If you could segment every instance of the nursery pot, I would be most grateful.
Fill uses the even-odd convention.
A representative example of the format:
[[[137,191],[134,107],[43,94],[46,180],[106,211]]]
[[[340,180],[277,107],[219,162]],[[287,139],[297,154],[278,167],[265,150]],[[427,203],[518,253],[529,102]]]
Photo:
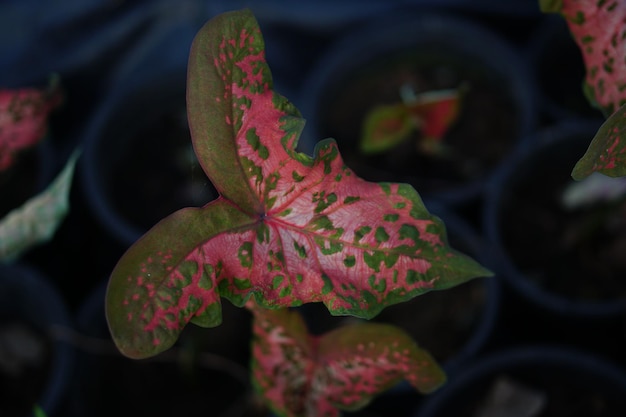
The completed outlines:
[[[71,346],[52,336],[54,331],[59,328],[69,329],[71,325],[66,307],[58,292],[46,279],[35,270],[25,266],[0,264],[0,416],[31,416],[35,405],[40,407],[49,415],[53,415],[65,398],[72,370],[74,357]]]
[[[52,147],[47,140],[43,140],[33,147],[16,153],[14,157],[14,163],[7,169],[0,172],[0,194],[2,197],[0,200],[0,219],[13,210],[21,206],[29,199],[45,189],[49,184],[52,178],[55,167],[55,155]]]
[[[535,305],[558,315],[582,319],[615,317],[626,312],[626,287],[623,280],[626,269],[624,254],[626,227],[624,220],[624,203],[619,201],[591,203],[568,207],[564,202],[565,191],[575,183],[569,175],[578,159],[583,155],[600,124],[600,122],[562,124],[537,132],[537,147],[518,154],[506,161],[489,186],[484,207],[484,222],[487,235],[492,242],[499,259],[497,267],[508,287]]]
[[[566,19],[556,13],[545,16],[532,34],[526,52],[533,69],[535,78],[537,82],[542,111],[554,120],[565,120],[569,118],[581,117],[594,118],[602,117],[600,110],[592,106],[587,99],[583,91],[583,87],[586,71],[581,50],[570,33]]]
[[[76,313],[76,326],[82,341],[79,346],[77,371],[74,376],[74,395],[71,407],[72,414],[78,417],[86,416],[101,417],[109,416],[130,417],[141,415],[156,417],[165,416],[227,415],[267,416],[268,412],[251,391],[248,363],[250,357],[251,317],[247,310],[235,307],[227,301],[222,301],[223,321],[218,327],[206,329],[190,324],[185,328],[175,346],[154,357],[139,360],[127,358],[121,354],[112,341],[105,316],[105,298],[107,282],[103,281],[95,288]]]
[[[113,236],[117,237],[122,244],[129,245],[160,220],[178,209],[189,206],[201,206],[217,197],[217,193],[200,167],[193,152],[186,116],[185,93],[185,70],[180,70],[153,76],[141,85],[132,82],[122,83],[98,111],[89,129],[82,166],[86,196],[96,216]]]
[[[480,416],[533,417],[563,417],[567,416],[602,417],[620,416],[626,414],[626,373],[615,364],[588,353],[565,347],[537,345],[533,346],[521,346],[489,354],[466,368],[426,401],[416,413],[416,417]]]
[[[405,13],[401,15],[377,17],[374,23],[365,24],[335,43],[312,70],[302,92],[303,114],[308,121],[304,142],[312,142],[328,137],[335,137],[346,163],[360,176],[368,180],[411,183],[423,196],[453,203],[459,203],[477,197],[494,168],[532,129],[535,123],[534,86],[529,77],[526,67],[514,49],[496,34],[473,22],[459,17],[440,15]],[[400,144],[385,152],[366,156],[360,149],[364,118],[375,106],[401,103],[400,89],[408,89],[416,93],[461,88],[460,114],[442,139],[445,151],[430,153],[418,150],[419,130],[415,130]]]

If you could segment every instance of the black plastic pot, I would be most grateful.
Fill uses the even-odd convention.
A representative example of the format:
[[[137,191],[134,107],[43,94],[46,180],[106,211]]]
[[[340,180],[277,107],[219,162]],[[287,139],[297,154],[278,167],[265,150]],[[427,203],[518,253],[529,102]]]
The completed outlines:
[[[216,197],[215,191],[198,164],[192,149],[186,116],[185,88],[188,53],[196,28],[187,26],[162,29],[138,51],[131,62],[125,62],[117,71],[111,93],[98,108],[85,133],[85,147],[81,170],[85,195],[96,216],[110,234],[127,246],[131,244],[153,225],[179,208],[203,205]]]
[[[601,111],[593,107],[588,101],[583,92],[583,84],[586,72],[582,54],[570,32],[565,19],[556,13],[544,17],[541,23],[531,35],[526,52],[539,88],[541,107],[547,116],[556,121],[571,119],[576,117],[597,118],[602,117]]]
[[[599,417],[617,416],[626,414],[626,375],[620,367],[595,355],[562,346],[536,345],[532,346],[521,346],[489,354],[467,367],[439,391],[431,396],[415,413],[417,417],[475,416],[479,415],[551,417],[572,416]],[[500,408],[491,407],[488,415],[485,408],[487,403],[500,404]],[[480,409],[486,414],[477,414]]]
[[[412,12],[397,15],[377,16],[375,20],[361,25],[331,46],[312,69],[299,98],[303,115],[308,120],[303,142],[310,145],[326,137],[334,137],[347,164],[360,176],[369,180],[411,183],[424,197],[452,203],[466,202],[477,197],[482,192],[485,182],[502,158],[518,146],[523,146],[522,141],[535,126],[535,88],[525,64],[511,46],[495,33],[472,21],[459,17]],[[418,153],[413,138],[385,154],[364,157],[358,148],[363,120],[367,112],[376,104],[400,102],[400,86],[410,85],[416,92],[460,87],[464,83],[469,86],[459,117],[443,141],[454,147],[458,157],[441,159]]]
[[[208,329],[189,324],[174,347],[156,357],[139,360],[126,358],[118,350],[111,339],[105,315],[105,298],[107,281],[98,284],[76,312],[76,327],[81,338],[78,351],[76,372],[74,373],[73,398],[68,408],[71,416],[111,416],[130,417],[146,413],[152,416],[191,415],[239,415],[262,416],[268,414],[262,404],[255,399],[249,381],[248,368],[251,318],[247,310],[235,307],[227,301],[223,302],[223,322],[220,326]]]
[[[599,234],[593,232],[588,239],[579,239],[584,231],[581,227],[591,221],[594,210],[582,208],[567,210],[562,203],[562,194],[567,185],[573,183],[570,173],[578,159],[583,155],[600,124],[600,121],[584,123],[576,122],[559,124],[536,133],[537,147],[514,155],[505,162],[488,187],[484,209],[484,224],[486,233],[493,245],[494,254],[498,261],[496,267],[509,288],[536,307],[562,317],[584,319],[618,317],[626,312],[626,292],[622,283],[622,270],[609,267],[605,256],[608,252],[597,251],[606,243],[619,242],[620,236],[617,226],[598,242]],[[566,286],[558,285],[562,277]],[[619,261],[622,256],[613,257]]]
[[[22,265],[10,265],[0,264],[0,352],[8,368],[0,367],[0,386],[2,390],[0,409],[1,415],[30,416],[35,405],[40,406],[49,416],[53,416],[66,397],[74,362],[74,350],[69,344],[53,336],[58,329],[72,329],[70,319],[63,300],[47,279],[32,268]]]

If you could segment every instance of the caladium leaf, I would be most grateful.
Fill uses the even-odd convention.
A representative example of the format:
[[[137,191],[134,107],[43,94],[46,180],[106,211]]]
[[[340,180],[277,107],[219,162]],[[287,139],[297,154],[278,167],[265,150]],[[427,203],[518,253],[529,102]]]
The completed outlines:
[[[363,129],[362,138],[360,144],[360,149],[363,153],[368,154],[380,153],[389,150],[407,139],[417,128],[415,121],[409,111],[408,106],[403,103],[388,105],[378,105],[368,112],[363,123]]]
[[[571,33],[581,50],[587,71],[584,90],[589,101],[601,110],[608,119],[596,135],[586,153],[573,170],[572,176],[576,179],[581,179],[596,171],[609,176],[619,176],[626,175],[626,167],[623,156],[624,148],[622,141],[623,126],[626,122],[623,108],[626,103],[626,38],[624,34],[624,22],[626,22],[626,2],[621,1],[589,0],[539,0],[543,12],[558,12],[566,19]]]
[[[253,382],[256,388],[268,401],[277,415],[285,417],[335,417],[340,415],[339,410],[355,410],[364,406],[376,395],[388,389],[404,379],[422,393],[430,393],[443,384],[446,378],[444,373],[427,351],[422,350],[403,330],[390,325],[370,323],[343,326],[321,336],[310,336],[299,313],[285,309],[273,310],[251,308],[254,314],[252,356],[252,366]]]
[[[222,196],[202,208],[183,209],[160,222],[128,250],[111,274],[107,298],[107,313],[114,340],[125,355],[142,358],[169,348],[188,321],[207,327],[220,324],[220,295],[242,307],[253,294],[260,306],[271,308],[293,306],[310,302],[323,302],[333,314],[349,314],[371,318],[387,305],[403,301],[430,290],[443,289],[490,273],[474,261],[448,247],[443,222],[428,213],[416,191],[406,184],[369,183],[357,177],[342,161],[335,142],[329,139],[317,145],[314,158],[294,151],[303,122],[294,106],[272,90],[271,76],[263,55],[264,45],[256,20],[249,11],[227,13],[209,21],[194,40],[189,64],[188,111],[194,147],[203,168]]]
[[[621,107],[604,122],[594,137],[584,156],[578,161],[573,170],[572,177],[577,180],[581,180],[594,172],[598,172],[611,177],[618,177],[626,175],[626,148],[624,139],[626,134],[626,105]]]
[[[378,153],[386,151],[409,138],[412,132],[420,130],[420,137],[417,149],[429,153],[434,153],[443,147],[434,144],[440,143],[450,127],[458,117],[460,106],[460,90],[443,90],[422,93],[415,95],[411,100],[396,104],[375,106],[365,117],[363,125],[363,133],[360,145],[363,153]]]
[[[27,201],[20,207],[13,210],[0,220],[0,261],[9,261],[13,260],[26,250],[37,244],[45,242],[52,237],[65,217],[69,209],[69,194],[75,165],[79,155],[78,150],[70,158],[61,172],[47,189],[40,194]]]
[[[588,99],[603,111],[607,118],[626,103],[626,39],[624,35],[624,23],[626,19],[626,2],[611,0],[540,0],[540,6],[543,12],[558,12],[566,19],[571,33],[581,50],[587,71],[584,88]]]
[[[22,150],[33,146],[44,137],[47,130],[48,114],[60,104],[62,98],[56,82],[54,80],[48,90],[40,90],[32,88],[27,88],[14,90],[8,89],[0,89],[0,172],[9,168],[12,164],[16,153]]]

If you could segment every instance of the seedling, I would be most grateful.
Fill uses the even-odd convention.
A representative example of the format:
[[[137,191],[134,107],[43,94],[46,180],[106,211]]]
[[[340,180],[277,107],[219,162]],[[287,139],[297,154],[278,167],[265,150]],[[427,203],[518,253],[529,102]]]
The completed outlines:
[[[405,84],[400,89],[399,93],[402,101],[398,103],[377,105],[368,112],[364,120],[361,147],[362,153],[371,154],[385,152],[410,138],[417,133],[419,134],[416,146],[418,152],[431,155],[444,155],[450,151],[442,141],[450,126],[457,120],[460,108],[461,90],[457,89],[425,92],[417,94],[410,85]]]

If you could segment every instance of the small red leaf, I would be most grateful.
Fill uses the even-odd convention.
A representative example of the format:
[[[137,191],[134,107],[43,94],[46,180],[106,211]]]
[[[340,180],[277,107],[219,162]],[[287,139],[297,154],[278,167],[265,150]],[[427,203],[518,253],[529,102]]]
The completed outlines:
[[[587,70],[585,86],[585,90],[589,99],[604,111],[605,116],[608,117],[626,102],[626,48],[624,26],[626,19],[626,2],[622,1],[588,0],[540,0],[541,9],[545,12],[559,12],[567,21],[570,30],[582,53]]]
[[[418,347],[406,333],[395,327],[383,324],[365,323],[341,327],[319,337],[310,337],[299,314],[285,310],[269,310],[253,308],[255,318],[253,328],[254,333],[252,370],[255,387],[270,403],[276,413],[285,417],[339,417],[339,410],[354,410],[365,406],[371,399],[404,379],[408,380],[418,391],[425,393],[432,392],[445,382],[445,375],[430,355]]]
[[[14,155],[18,152],[33,146],[44,137],[47,129],[47,121],[49,113],[61,103],[61,94],[54,84],[48,91],[29,88],[15,90],[5,89],[0,89],[0,172],[7,169],[13,163]]]
[[[460,98],[459,91],[455,90],[446,90],[444,91],[439,91],[423,93],[418,95],[416,102],[409,105],[409,109],[412,114],[421,121],[420,127],[421,133],[426,140],[441,141],[445,134],[458,117],[460,106]]]

